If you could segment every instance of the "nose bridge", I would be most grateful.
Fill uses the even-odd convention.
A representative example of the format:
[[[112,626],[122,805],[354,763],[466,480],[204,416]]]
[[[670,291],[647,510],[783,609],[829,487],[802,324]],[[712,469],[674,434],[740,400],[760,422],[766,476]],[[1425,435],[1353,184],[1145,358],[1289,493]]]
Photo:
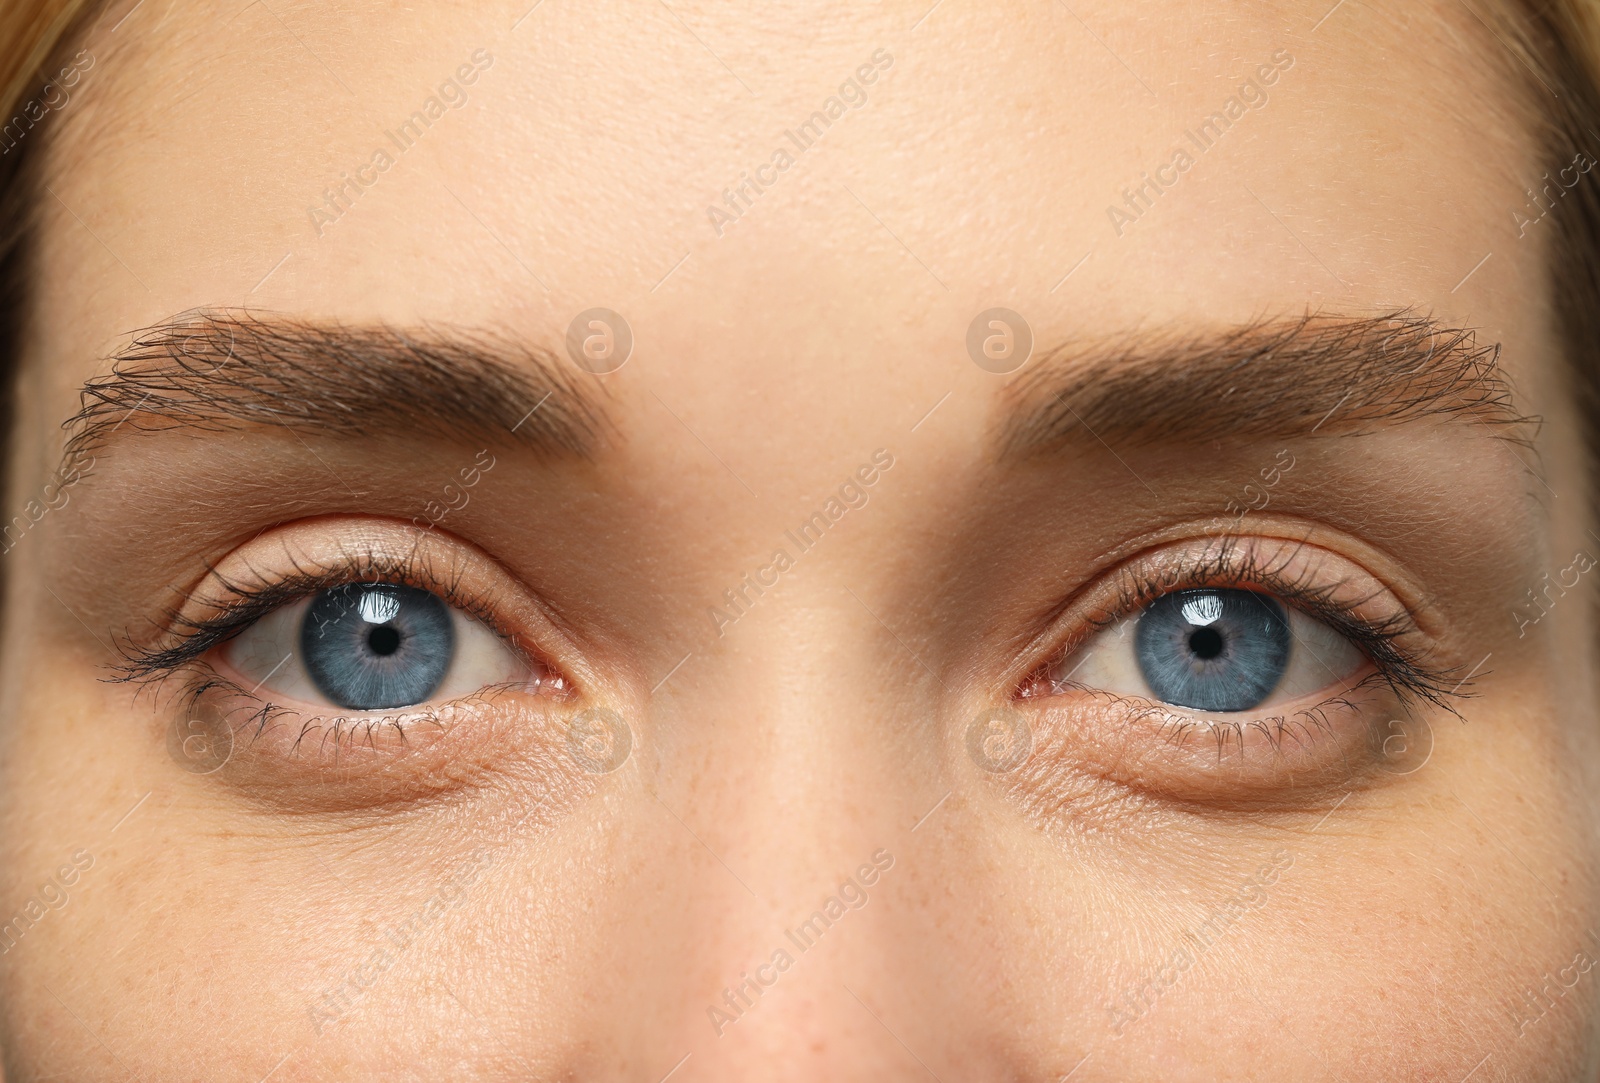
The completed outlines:
[[[691,936],[685,944],[678,1024],[687,1049],[696,1049],[696,1077],[704,1079],[792,1079],[894,1077],[904,1067],[882,1049],[885,1036],[851,990],[904,970],[885,911],[892,905],[896,857],[892,833],[913,801],[893,690],[883,688],[883,628],[839,582],[827,561],[816,560],[767,590],[699,661],[659,723],[670,730],[657,781],[667,825],[702,863]]]

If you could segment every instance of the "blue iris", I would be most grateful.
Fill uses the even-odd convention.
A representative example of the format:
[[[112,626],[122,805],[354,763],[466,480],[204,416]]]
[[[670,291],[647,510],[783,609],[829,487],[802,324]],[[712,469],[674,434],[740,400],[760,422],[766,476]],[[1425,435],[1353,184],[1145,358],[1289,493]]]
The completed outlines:
[[[308,608],[299,638],[304,663],[317,689],[341,708],[356,710],[388,709],[423,703],[435,693],[449,669],[455,651],[455,632],[447,605],[435,595],[419,589],[390,584],[349,584],[318,593]]]
[[[1287,667],[1291,651],[1291,635],[1286,611],[1278,601],[1259,593],[1244,590],[1210,589],[1173,592],[1153,602],[1139,618],[1135,632],[1135,648],[1141,671],[1153,694],[1163,702],[1199,710],[1222,712],[1244,711],[1258,706],[1277,687]]]

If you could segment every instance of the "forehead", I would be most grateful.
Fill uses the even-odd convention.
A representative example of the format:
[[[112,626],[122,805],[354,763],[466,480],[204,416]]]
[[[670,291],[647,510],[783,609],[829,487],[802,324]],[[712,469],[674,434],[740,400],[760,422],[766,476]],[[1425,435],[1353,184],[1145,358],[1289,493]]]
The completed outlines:
[[[1307,307],[1356,311],[1415,304],[1511,335],[1486,287],[1522,295],[1536,278],[1534,241],[1486,264],[1464,291],[1451,290],[1503,238],[1463,224],[1509,221],[1538,175],[1521,124],[1523,94],[1488,28],[1457,7],[1117,3],[913,8],[576,5],[547,0],[522,13],[460,6],[150,5],[91,31],[84,46],[98,58],[53,134],[40,293],[59,320],[41,333],[74,387],[124,332],[194,307],[247,305],[347,320],[446,321],[558,344],[573,313],[599,305],[624,312],[660,371],[781,382],[790,365],[885,372],[959,364],[970,315],[997,303],[1027,313],[1041,339],[1114,334],[1149,323],[1225,322]]]

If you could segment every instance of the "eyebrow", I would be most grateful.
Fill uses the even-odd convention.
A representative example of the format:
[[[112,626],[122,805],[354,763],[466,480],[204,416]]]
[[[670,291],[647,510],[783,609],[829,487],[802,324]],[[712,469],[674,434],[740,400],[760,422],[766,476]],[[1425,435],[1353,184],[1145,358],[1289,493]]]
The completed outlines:
[[[84,384],[79,411],[62,424],[68,432],[67,457],[98,449],[122,434],[180,429],[218,433],[253,427],[282,427],[360,438],[419,433],[447,439],[493,440],[525,446],[545,456],[590,458],[603,427],[604,415],[592,394],[579,386],[551,353],[479,332],[425,327],[411,332],[388,326],[350,326],[242,312],[203,310],[136,332],[131,346],[110,358],[111,371]]]
[[[1472,328],[1450,328],[1407,309],[1378,316],[1351,318],[1312,312],[1292,319],[1263,319],[1214,333],[1143,334],[1128,341],[1057,347],[1007,390],[1010,408],[999,437],[1002,456],[1014,458],[1049,451],[1087,435],[1102,441],[1189,442],[1289,438],[1321,432],[1347,435],[1424,419],[1467,420],[1489,426],[1514,443],[1528,445],[1540,420],[1517,410],[1511,386],[1498,366],[1500,343],[1481,344]]]

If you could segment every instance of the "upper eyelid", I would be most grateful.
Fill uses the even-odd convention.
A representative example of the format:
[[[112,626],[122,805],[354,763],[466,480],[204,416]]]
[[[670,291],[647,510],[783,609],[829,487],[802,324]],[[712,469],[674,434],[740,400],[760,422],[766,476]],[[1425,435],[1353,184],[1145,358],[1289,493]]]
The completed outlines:
[[[1319,619],[1352,619],[1355,612],[1391,592],[1380,583],[1362,597],[1334,600],[1336,594],[1350,584],[1350,578],[1317,577],[1309,566],[1299,579],[1285,573],[1290,561],[1305,552],[1323,551],[1302,541],[1294,541],[1280,563],[1259,563],[1252,545],[1242,564],[1230,562],[1236,549],[1245,547],[1245,539],[1224,539],[1225,546],[1216,557],[1208,556],[1181,570],[1179,574],[1167,582],[1156,585],[1132,580],[1128,563],[1118,569],[1121,603],[1119,617],[1129,615],[1162,595],[1179,590],[1204,586],[1260,587],[1283,596],[1284,601]],[[1420,632],[1420,627],[1410,609],[1397,598],[1381,621],[1370,619],[1359,622],[1367,627],[1381,626],[1384,639]],[[1289,542],[1288,539],[1248,539],[1253,543]],[[1332,554],[1328,559],[1348,560]]]
[[[1160,597],[1181,590],[1209,586],[1254,587],[1281,594],[1286,602],[1315,617],[1351,612],[1387,592],[1381,588],[1358,600],[1345,600],[1333,605],[1328,599],[1350,581],[1307,575],[1297,580],[1283,574],[1287,563],[1260,563],[1253,550],[1261,544],[1294,546],[1286,555],[1290,559],[1304,552],[1322,550],[1301,540],[1269,537],[1214,536],[1190,541],[1206,543],[1206,549],[1192,555],[1182,552],[1183,541],[1161,546],[1157,551],[1164,556],[1178,550],[1181,559],[1175,566],[1166,564],[1167,576],[1159,581],[1140,574],[1141,563],[1148,572],[1149,550],[1128,557],[1071,597],[1059,610],[1062,614],[1100,591],[1095,587],[1108,582],[1116,593],[1111,603],[1095,605],[1085,613],[1085,621],[1093,628],[1063,647],[1069,650],[1094,634],[1138,612]],[[1410,610],[1401,602],[1391,609],[1388,619],[1394,623],[1393,634],[1406,634],[1420,629]],[[1245,550],[1244,560],[1236,562],[1236,553]]]
[[[212,566],[200,584],[167,610],[167,628],[148,647],[127,639],[122,643],[124,662],[116,668],[114,681],[157,680],[206,654],[272,612],[322,590],[347,583],[368,580],[403,582],[433,592],[448,604],[483,622],[520,655],[535,660],[513,630],[509,629],[483,598],[463,588],[461,576],[436,575],[432,563],[416,560],[416,550],[402,558],[365,551],[351,551],[344,562],[306,569],[297,563],[295,572],[279,576],[250,569],[254,584],[226,578]],[[197,604],[208,616],[189,616],[184,610]],[[549,664],[542,656],[535,659],[542,664]]]
[[[1053,611],[1043,632],[1036,640],[1056,644],[1019,677],[1018,690],[1030,685],[1053,666],[1067,660],[1092,639],[1168,592],[1206,586],[1260,587],[1350,637],[1388,679],[1397,694],[1423,699],[1452,711],[1451,701],[1469,696],[1468,682],[1455,680],[1466,667],[1438,663],[1414,640],[1428,639],[1411,608],[1389,586],[1368,572],[1375,589],[1358,599],[1333,599],[1354,578],[1316,577],[1313,563],[1296,579],[1285,572],[1302,554],[1327,554],[1326,558],[1361,567],[1348,557],[1302,538],[1243,535],[1215,535],[1171,541],[1133,553],[1074,593]],[[1176,564],[1166,563],[1167,577],[1153,582],[1152,554],[1176,557]],[[1381,616],[1363,617],[1357,612],[1385,595],[1394,599]],[[1258,561],[1258,548],[1283,547],[1282,561]],[[1075,616],[1081,626],[1062,637],[1058,631],[1060,623]],[[1109,590],[1115,595],[1109,604],[1094,601]],[[1186,551],[1184,545],[1205,547]]]

